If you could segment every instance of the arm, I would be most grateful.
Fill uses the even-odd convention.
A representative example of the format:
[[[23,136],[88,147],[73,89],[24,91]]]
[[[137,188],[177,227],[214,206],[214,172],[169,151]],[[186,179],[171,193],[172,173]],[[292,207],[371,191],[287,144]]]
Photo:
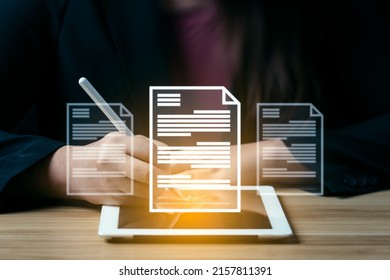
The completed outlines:
[[[390,150],[390,131],[387,127],[390,122],[390,116],[388,115],[383,117],[354,126],[338,130],[325,132],[324,155],[324,176],[325,194],[355,194],[371,192],[390,188],[390,170],[387,155]],[[241,185],[256,185],[257,166],[256,161],[259,156],[256,152],[257,143],[254,142],[241,145]],[[192,179],[201,179],[208,178],[219,179],[229,178],[230,171],[226,169],[199,169],[197,170],[188,170],[183,173],[192,175]],[[270,185],[277,186],[282,183],[276,178],[259,178],[262,185]],[[259,146],[285,147],[283,141],[261,141]],[[299,188],[301,181],[299,179],[289,179],[289,185],[294,187]],[[273,167],[272,161],[267,160],[268,167]],[[234,145],[232,149],[238,148]]]
[[[32,182],[39,182],[34,180],[32,175],[34,172],[34,166],[42,165],[46,165],[46,158],[54,151],[63,145],[62,143],[37,136],[23,136],[11,134],[4,132],[0,132],[0,211],[10,210],[14,210],[33,206],[39,199],[39,204],[43,198],[53,197],[50,193],[43,196],[39,196],[36,187]]]
[[[371,192],[390,188],[390,166],[389,162],[390,142],[390,115],[388,114],[345,128],[341,129],[328,130],[324,132],[325,136],[324,155],[325,153],[325,165],[324,169],[325,175],[325,183],[327,194],[355,194]]]
[[[15,186],[12,182],[14,177],[22,173],[63,145],[62,143],[46,138],[34,135],[37,131],[32,120],[34,116],[34,103],[42,98],[42,81],[44,80],[51,53],[48,48],[52,39],[49,34],[48,16],[45,9],[41,8],[42,2],[30,2],[2,1],[0,5],[0,59],[0,90],[2,99],[0,103],[0,192],[2,208],[8,205],[16,207],[15,202],[11,202],[8,196],[9,188]],[[48,5],[47,9],[56,9],[54,1],[52,5]],[[27,190],[20,190],[21,193],[27,192]]]
[[[40,126],[28,131],[19,124],[24,115],[36,104],[55,102],[53,97],[56,93],[51,91],[46,81],[54,81],[57,74],[53,63],[56,59],[55,53],[62,8],[60,4],[63,1],[42,0],[40,1],[26,1],[22,3],[15,1],[1,1],[0,6],[0,33],[2,44],[0,44],[0,90],[2,94],[0,108],[0,208],[7,210],[25,208],[27,204],[44,199],[76,198],[99,204],[127,204],[135,202],[137,198],[105,196],[84,196],[70,197],[66,195],[66,147],[63,142],[59,142],[43,136]],[[123,180],[125,186],[132,179],[137,180],[135,196],[145,198],[149,189],[147,180],[149,170],[147,145],[141,144],[149,141],[144,137],[135,137],[139,140],[136,151],[126,150],[126,156],[134,157],[136,162],[134,179],[128,174]],[[109,191],[109,181],[98,180],[97,186],[105,188]],[[91,146],[112,141],[111,137],[106,137],[97,142],[91,144]],[[85,162],[86,167],[96,166],[104,168],[95,161]],[[57,129],[65,131],[65,126]],[[127,142],[125,138],[119,141]],[[45,115],[46,120],[51,117]],[[46,124],[39,123],[42,127]]]

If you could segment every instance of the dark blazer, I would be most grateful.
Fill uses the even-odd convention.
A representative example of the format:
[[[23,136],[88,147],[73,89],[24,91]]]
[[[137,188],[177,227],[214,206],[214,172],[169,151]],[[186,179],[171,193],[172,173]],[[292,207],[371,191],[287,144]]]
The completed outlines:
[[[86,76],[109,102],[121,102],[135,114],[135,133],[148,135],[148,89],[150,85],[160,86],[169,85],[168,73],[169,57],[164,43],[165,39],[163,27],[159,21],[159,7],[154,0],[131,1],[123,0],[0,0],[0,192],[4,189],[13,177],[65,144],[66,124],[66,103],[71,102],[91,102],[76,82],[82,76]],[[389,25],[369,1],[346,1],[333,7],[323,0],[325,9],[320,11],[321,17],[315,17],[315,9],[307,11],[308,19],[314,23],[306,26],[312,63],[322,89],[322,110],[325,116],[325,184],[329,194],[353,194],[379,190],[390,187],[390,172],[387,158],[390,154],[390,128],[389,101],[390,89],[388,81],[390,61]]]

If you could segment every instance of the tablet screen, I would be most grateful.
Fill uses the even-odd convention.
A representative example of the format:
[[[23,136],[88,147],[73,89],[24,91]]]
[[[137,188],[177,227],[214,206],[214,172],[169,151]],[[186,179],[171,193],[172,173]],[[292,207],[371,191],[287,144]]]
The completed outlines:
[[[270,222],[267,217],[261,214],[247,211],[243,211],[239,213],[182,213],[174,227],[174,228],[183,229],[187,228],[190,229],[238,229],[271,228]]]
[[[137,208],[133,207],[129,208],[121,207],[119,212],[118,227],[124,229],[130,228],[134,229],[159,228],[188,229],[272,229],[271,224],[268,217],[261,197],[254,192],[246,193],[242,198],[242,211],[234,213],[219,212],[185,213],[170,214],[164,213],[149,213],[148,209],[140,207]],[[167,199],[163,198],[163,205],[166,205]],[[191,198],[191,202],[198,200]],[[169,201],[175,201],[171,197]],[[210,199],[203,197],[201,199]]]
[[[144,237],[173,237],[176,241],[179,236],[185,238],[191,236],[203,237],[207,238],[214,236],[230,238],[231,237],[256,237],[256,240],[267,238],[284,238],[292,235],[292,231],[273,187],[269,186],[250,186],[241,189],[241,212],[195,212],[190,210],[190,205],[182,205],[187,208],[186,212],[173,213],[159,212],[150,212],[148,205],[134,207],[102,206],[98,234],[106,239]],[[218,196],[204,197],[204,191],[194,196],[194,192],[183,193],[180,203],[204,203],[203,199],[218,203]],[[167,196],[161,196],[155,202],[157,207],[170,207],[179,198],[174,198],[168,191]],[[225,197],[220,198],[224,201],[230,201]]]

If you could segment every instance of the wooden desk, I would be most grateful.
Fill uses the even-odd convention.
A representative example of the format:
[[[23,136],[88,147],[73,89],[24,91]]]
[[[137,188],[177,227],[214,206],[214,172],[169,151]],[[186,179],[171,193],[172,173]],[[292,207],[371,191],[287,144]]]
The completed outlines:
[[[390,259],[390,191],[376,193],[349,198],[335,198],[312,196],[299,196],[281,197],[282,204],[286,212],[295,233],[296,237],[285,241],[262,244],[236,243],[232,244],[188,243],[175,244],[169,243],[109,243],[97,236],[97,230],[99,218],[99,210],[76,206],[67,206],[61,205],[50,208],[18,213],[4,214],[0,215],[0,259]]]

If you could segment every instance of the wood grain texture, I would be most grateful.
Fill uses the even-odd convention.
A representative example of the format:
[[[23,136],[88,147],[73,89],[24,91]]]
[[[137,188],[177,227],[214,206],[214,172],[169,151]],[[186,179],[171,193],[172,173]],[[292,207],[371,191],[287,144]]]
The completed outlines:
[[[100,209],[74,205],[58,205],[50,208],[0,215],[0,259],[160,259],[390,259],[390,191],[386,191],[348,198],[309,196],[285,196],[280,198],[295,233],[293,238],[258,243],[233,241],[211,242],[207,240],[199,240],[192,242],[185,240],[158,242],[151,240],[141,240],[137,242],[108,242],[97,236]]]

